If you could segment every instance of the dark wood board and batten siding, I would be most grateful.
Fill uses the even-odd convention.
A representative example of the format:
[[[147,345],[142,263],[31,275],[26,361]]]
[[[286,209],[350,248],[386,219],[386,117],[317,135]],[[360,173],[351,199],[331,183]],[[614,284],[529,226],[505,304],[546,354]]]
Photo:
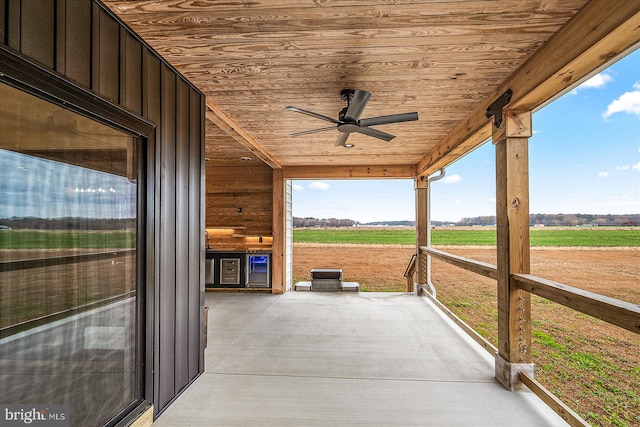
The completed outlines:
[[[176,254],[176,203],[175,199],[176,181],[176,159],[175,132],[176,128],[175,117],[175,77],[164,64],[161,64],[161,127],[160,134],[165,141],[160,154],[161,169],[160,186],[162,195],[160,199],[160,226],[161,230],[159,245],[161,253],[160,259],[165,260]],[[176,359],[175,355],[176,335],[172,327],[177,326],[176,311],[176,262],[162,263],[159,268],[160,292],[159,296],[160,322],[160,350],[158,354],[160,371],[164,373],[173,372],[174,375],[161,375],[159,401],[162,405],[170,400],[176,388],[175,377],[175,371]]]
[[[58,21],[56,38],[57,42],[56,67],[57,71],[74,81],[86,87],[91,87],[91,72],[92,38],[88,36],[91,32],[92,3],[87,1],[58,1],[58,15],[66,18]]]
[[[183,254],[188,255],[176,257],[176,278],[189,278],[188,250],[189,240],[189,231],[188,227],[189,219],[189,169],[190,165],[189,156],[189,88],[183,80],[176,79],[175,113],[176,121],[176,172],[175,181],[176,225],[176,254]],[[189,380],[188,375],[189,371],[188,360],[188,333],[175,335],[175,384],[186,384]],[[188,325],[188,315],[189,291],[179,293],[178,289],[183,281],[176,280],[176,324]]]
[[[198,220],[201,225],[205,225],[205,185],[204,181],[205,173],[205,165],[203,159],[205,155],[205,130],[202,112],[206,109],[204,97],[194,89],[190,87],[189,92],[190,111],[189,116],[189,199],[188,208],[194,220]],[[200,373],[204,371],[204,360],[201,353],[205,347],[206,322],[204,318],[204,305],[203,288],[196,289],[190,285],[189,290],[189,331],[188,335],[189,343],[189,378],[194,378]],[[201,251],[203,239],[202,228],[189,226],[189,283],[199,283],[205,274]]]
[[[147,135],[147,184],[150,189],[146,202],[147,221],[151,226],[146,242],[147,264],[146,268],[147,280],[146,299],[152,302],[148,307],[146,351],[153,352],[153,382],[146,378],[147,387],[153,386],[154,409],[157,415],[204,370],[203,312],[204,300],[203,262],[204,198],[204,96],[125,25],[100,3],[92,0],[0,0],[0,43],[9,51],[43,67],[91,92],[105,101],[155,125],[155,134]]]

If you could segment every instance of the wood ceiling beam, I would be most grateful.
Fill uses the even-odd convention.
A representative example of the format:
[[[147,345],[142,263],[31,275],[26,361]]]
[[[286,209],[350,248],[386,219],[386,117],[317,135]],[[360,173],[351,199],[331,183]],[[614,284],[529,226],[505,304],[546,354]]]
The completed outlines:
[[[416,165],[393,165],[359,166],[322,165],[324,166],[285,166],[283,169],[284,179],[347,179],[352,178],[369,179],[404,178],[406,179],[415,178],[416,174]]]
[[[428,175],[449,164],[490,138],[491,130],[488,120],[485,116],[486,108],[509,88],[514,92],[507,109],[532,111],[549,101],[606,64],[612,59],[628,51],[640,42],[640,2],[623,0],[593,0],[588,3],[534,55],[507,79],[441,142],[417,164],[417,174]]]
[[[216,125],[227,134],[236,140],[273,169],[282,169],[281,163],[272,155],[257,141],[253,138],[238,125],[223,111],[207,97],[206,102],[207,109],[206,114],[207,119]]]

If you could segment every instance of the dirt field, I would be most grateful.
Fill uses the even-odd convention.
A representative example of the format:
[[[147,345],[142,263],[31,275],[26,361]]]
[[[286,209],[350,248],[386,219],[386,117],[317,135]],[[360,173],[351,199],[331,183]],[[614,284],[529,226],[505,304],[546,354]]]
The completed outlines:
[[[534,296],[532,300],[533,350],[538,379],[592,425],[608,425],[629,426],[640,425],[640,336]],[[640,250],[636,248],[617,249],[565,248],[531,248],[531,274],[634,303],[640,305]],[[338,245],[294,244],[294,276],[296,280],[308,280],[310,268],[342,268],[345,280],[360,282],[363,291],[405,291],[403,274],[414,250],[413,246]],[[495,345],[497,340],[496,282],[438,261],[432,262],[432,277],[438,293],[438,298]],[[486,247],[464,248],[439,248],[469,258],[495,264],[495,249]]]
[[[0,328],[3,328],[88,304],[135,290],[136,276],[136,259],[135,254],[115,255],[103,250],[105,254],[104,259],[96,259],[80,262],[68,263],[0,272]],[[4,261],[33,260],[53,258],[99,252],[95,249],[54,249],[50,250],[0,250],[0,260]]]

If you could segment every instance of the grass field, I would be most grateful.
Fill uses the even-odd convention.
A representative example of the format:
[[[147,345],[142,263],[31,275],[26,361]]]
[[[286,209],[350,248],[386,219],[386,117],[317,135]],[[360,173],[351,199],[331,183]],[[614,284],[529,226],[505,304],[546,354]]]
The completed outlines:
[[[35,230],[5,230],[0,232],[0,249],[67,249],[72,248],[91,249],[108,248],[112,249],[121,248],[131,248],[135,247],[135,233],[123,231],[99,231]]]
[[[130,248],[135,246],[135,233],[122,231],[70,231],[32,230],[8,230],[0,232],[0,249],[30,249],[37,248],[56,249],[79,248]],[[590,228],[556,228],[530,229],[531,246],[538,247],[552,246],[569,247],[640,247],[640,227],[620,228]],[[415,230],[411,228],[340,228],[336,229],[294,229],[294,243],[349,244],[402,244],[411,245],[415,244]],[[436,228],[432,230],[432,242],[433,246],[444,245],[474,245],[489,246],[497,244],[495,228],[459,228]]]
[[[640,247],[640,228],[636,227],[622,228],[600,228],[596,227],[580,228],[552,228],[530,229],[531,246],[541,247],[548,246],[575,247]],[[343,229],[294,229],[294,243],[351,244],[415,244],[415,230],[410,228],[353,228]],[[436,228],[432,230],[432,244],[436,246],[441,245],[496,245],[496,233],[495,228],[460,228]]]

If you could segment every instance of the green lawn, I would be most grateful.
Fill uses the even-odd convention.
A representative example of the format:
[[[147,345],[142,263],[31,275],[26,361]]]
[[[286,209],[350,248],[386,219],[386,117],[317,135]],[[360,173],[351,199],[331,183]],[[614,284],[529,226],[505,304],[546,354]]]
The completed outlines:
[[[48,249],[83,248],[130,248],[135,246],[135,233],[120,231],[97,231],[93,232],[36,230],[0,230],[0,249],[19,249],[44,248]],[[530,229],[531,246],[600,247],[640,247],[640,227],[622,228],[553,228],[549,227],[542,229]],[[294,229],[294,243],[355,244],[402,244],[411,245],[415,244],[415,230],[405,228],[392,228],[366,229],[355,228],[351,229]],[[436,246],[441,245],[496,245],[496,236],[494,228],[477,227],[479,228],[451,228],[441,229],[437,228],[432,230],[432,244]]]
[[[531,246],[599,247],[640,247],[640,228],[600,228],[596,227],[582,228],[548,228],[530,230]],[[396,229],[392,228],[370,229],[294,229],[294,242],[298,243],[391,244],[415,244],[415,231],[411,229]],[[452,228],[432,230],[432,244],[436,246],[441,245],[496,245],[496,239],[495,228],[481,228],[475,229],[458,229]]]
[[[5,230],[0,232],[0,249],[58,249],[81,248],[85,249],[114,248],[130,248],[135,247],[135,233],[122,231],[69,231],[63,230],[59,231],[49,230]]]

